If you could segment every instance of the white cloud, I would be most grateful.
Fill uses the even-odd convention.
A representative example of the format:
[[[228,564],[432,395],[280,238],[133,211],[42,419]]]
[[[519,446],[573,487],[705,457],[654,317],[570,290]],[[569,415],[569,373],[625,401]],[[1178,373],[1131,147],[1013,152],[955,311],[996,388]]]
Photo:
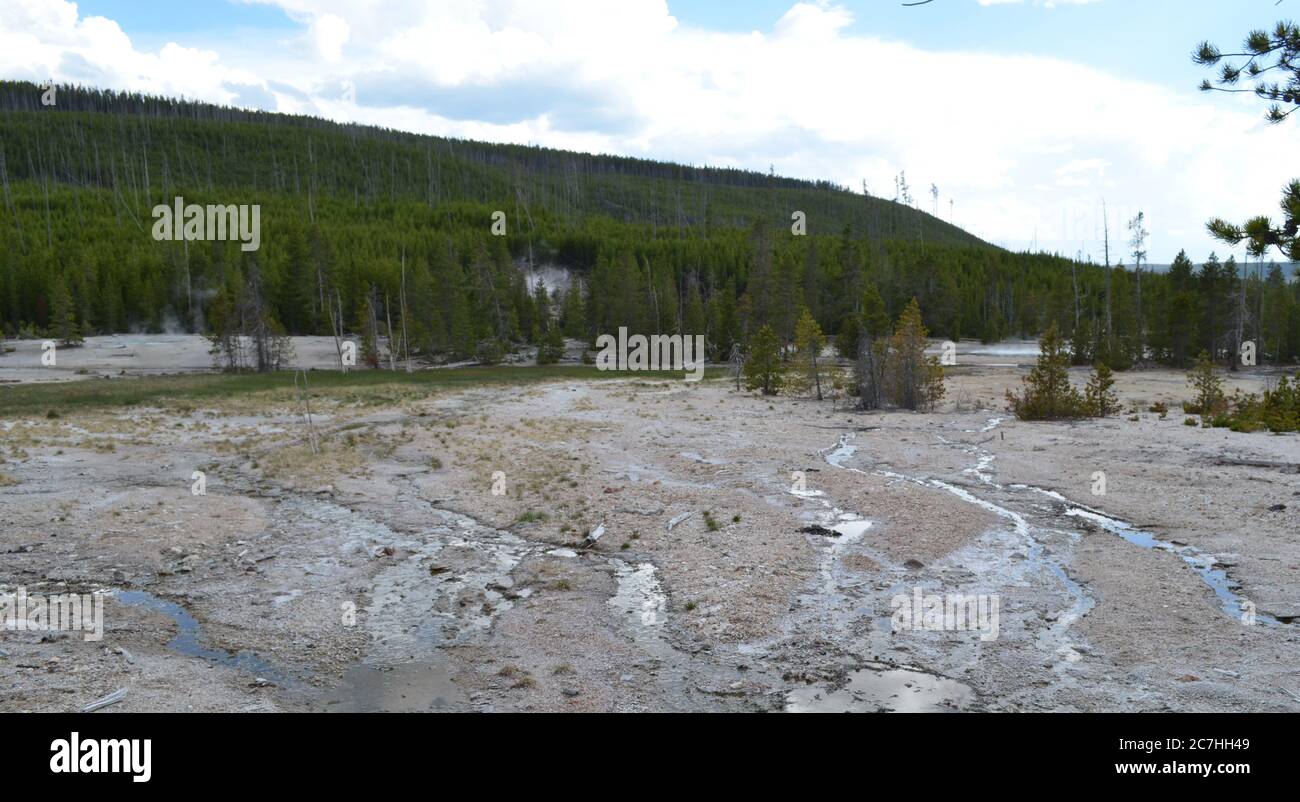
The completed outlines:
[[[1082,188],[1094,186],[1094,182],[1104,179],[1110,164],[1106,159],[1092,158],[1094,159],[1075,159],[1055,169],[1056,185],[1062,187],[1078,187]]]
[[[314,19],[311,24],[309,34],[321,59],[328,62],[338,62],[342,55],[342,50],[350,35],[350,27],[343,19],[333,14],[324,14]]]
[[[1153,261],[1166,260],[1182,246],[1201,257],[1214,246],[1202,230],[1203,220],[1216,215],[1240,218],[1274,208],[1283,180],[1300,173],[1300,150],[1293,147],[1295,124],[1267,127],[1257,104],[1172,90],[1057,59],[969,52],[938,52],[847,31],[853,16],[841,6],[797,2],[766,31],[726,33],[680,25],[663,0],[588,0],[542,5],[526,0],[250,0],[279,6],[302,26],[306,48],[231,50],[169,44],[155,53],[141,52],[111,20],[78,16],[74,5],[57,0],[18,0],[0,5],[0,73],[33,78],[70,78],[111,86],[231,102],[243,84],[257,86],[282,109],[449,135],[744,167],[839,182],[891,196],[893,176],[902,169],[927,210],[929,183],[939,184],[943,216],[955,197],[955,221],[989,240],[1023,248],[1036,235],[1040,246],[1099,254],[1100,201],[1109,200],[1112,233],[1139,207],[1147,212]],[[356,103],[340,99],[339,84],[356,83]]]

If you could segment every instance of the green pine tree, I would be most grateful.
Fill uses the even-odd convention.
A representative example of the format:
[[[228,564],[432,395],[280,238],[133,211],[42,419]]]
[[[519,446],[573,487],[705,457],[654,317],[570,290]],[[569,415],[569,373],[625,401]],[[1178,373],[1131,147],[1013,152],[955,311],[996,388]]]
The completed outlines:
[[[1194,392],[1194,400],[1191,405],[1184,405],[1185,412],[1199,414],[1205,419],[1210,418],[1222,411],[1227,406],[1223,391],[1223,382],[1208,352],[1202,350],[1186,380]]]
[[[909,410],[932,410],[945,393],[943,369],[936,358],[925,356],[928,332],[922,322],[922,317],[918,302],[913,298],[900,316],[893,336],[890,340],[885,362],[885,385],[887,397],[892,404]]]
[[[775,333],[770,326],[762,326],[750,342],[749,354],[744,367],[747,390],[761,389],[763,395],[776,395],[784,384],[784,367],[781,357],[780,343]]]
[[[1042,338],[1040,344],[1041,353],[1035,366],[1023,381],[1024,386],[1020,394],[1008,390],[1006,395],[1011,411],[1021,420],[1068,419],[1081,417],[1086,409],[1085,401],[1078,391],[1070,384],[1068,369],[1070,362],[1070,355],[1057,325],[1054,321]]]
[[[1093,373],[1085,389],[1085,397],[1089,414],[1098,417],[1107,417],[1118,411],[1119,407],[1118,397],[1113,388],[1115,382],[1112,371],[1105,363],[1099,362],[1094,367]]]
[[[825,347],[826,339],[810,310],[805,307],[798,318],[795,329],[795,337],[797,385],[800,392],[815,391],[816,400],[823,400],[822,385],[821,352]]]
[[[77,320],[70,293],[66,281],[61,278],[56,280],[53,289],[51,301],[51,332],[61,346],[74,346],[82,344],[84,340]]]

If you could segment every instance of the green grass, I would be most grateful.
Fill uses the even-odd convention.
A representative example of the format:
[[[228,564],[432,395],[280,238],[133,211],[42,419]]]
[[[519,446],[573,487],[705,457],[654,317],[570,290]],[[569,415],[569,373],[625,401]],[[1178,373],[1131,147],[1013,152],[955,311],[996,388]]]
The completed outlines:
[[[81,380],[68,382],[0,386],[0,416],[42,414],[51,417],[80,409],[143,406],[165,409],[179,405],[191,406],[204,401],[261,393],[277,394],[283,402],[294,398],[293,371],[233,374],[219,373]],[[359,369],[347,372],[322,370],[308,372],[311,398],[329,397],[332,391],[388,387],[426,389],[431,392],[455,390],[490,384],[533,384],[547,381],[621,379],[646,380],[682,380],[682,371],[601,371],[592,366],[565,365],[561,366],[507,366],[436,369],[413,372]],[[722,368],[706,370],[706,378],[717,378],[726,371]]]

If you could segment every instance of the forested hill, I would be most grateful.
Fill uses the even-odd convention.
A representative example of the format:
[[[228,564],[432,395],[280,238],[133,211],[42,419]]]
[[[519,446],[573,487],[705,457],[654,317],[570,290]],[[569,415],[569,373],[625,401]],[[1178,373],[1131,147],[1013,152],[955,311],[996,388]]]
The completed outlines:
[[[1082,330],[1078,354],[1171,354],[1162,275],[1135,282],[1125,273],[1048,256],[1008,253],[905,203],[865,196],[834,185],[756,173],[448,139],[151,97],[58,86],[53,105],[44,105],[41,86],[0,81],[0,334],[73,340],[84,333],[176,329],[225,335],[260,331],[361,334],[368,349],[391,330],[401,352],[427,358],[494,357],[523,343],[555,343],[561,334],[590,341],[623,325],[635,332],[704,333],[713,358],[725,358],[766,324],[788,342],[805,307],[848,356],[863,326],[881,328],[915,297],[932,334],[945,337],[1033,336],[1056,320],[1069,335]],[[189,204],[260,206],[259,248],[246,251],[238,241],[158,241],[151,210],[179,197]],[[530,287],[520,266],[529,264],[568,267],[578,279],[565,292]],[[807,236],[791,232],[791,213],[805,214]],[[1222,318],[1212,314],[1207,338],[1218,336]],[[504,235],[491,229],[497,211],[504,213]],[[1224,287],[1210,283],[1213,313]]]
[[[201,103],[71,87],[59,88],[53,106],[42,106],[39,86],[5,81],[0,84],[0,103],[9,180],[48,180],[90,187],[112,187],[115,181],[141,185],[145,178],[162,195],[183,189],[215,192],[308,194],[371,204],[384,201],[417,200],[432,206],[451,200],[495,204],[509,213],[538,205],[550,216],[573,225],[594,216],[703,234],[711,227],[744,227],[759,219],[788,227],[793,210],[805,212],[812,232],[839,234],[847,225],[856,235],[887,239],[917,239],[950,244],[983,244],[978,238],[923,211],[888,200],[864,196],[826,181],[813,182],[735,169],[690,166],[624,157],[577,153],[538,147],[494,144],[421,135],[370,126],[346,125],[309,117],[233,109]]]

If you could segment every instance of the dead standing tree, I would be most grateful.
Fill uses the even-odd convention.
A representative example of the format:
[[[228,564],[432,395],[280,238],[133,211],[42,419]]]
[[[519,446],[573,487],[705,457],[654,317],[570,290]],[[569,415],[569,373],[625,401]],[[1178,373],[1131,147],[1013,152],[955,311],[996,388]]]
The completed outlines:
[[[208,337],[213,346],[212,351],[220,367],[233,371],[252,369],[262,372],[282,369],[293,357],[292,345],[282,326],[273,316],[266,304],[257,265],[253,262],[246,280],[237,277],[221,289],[208,311],[212,330]]]

